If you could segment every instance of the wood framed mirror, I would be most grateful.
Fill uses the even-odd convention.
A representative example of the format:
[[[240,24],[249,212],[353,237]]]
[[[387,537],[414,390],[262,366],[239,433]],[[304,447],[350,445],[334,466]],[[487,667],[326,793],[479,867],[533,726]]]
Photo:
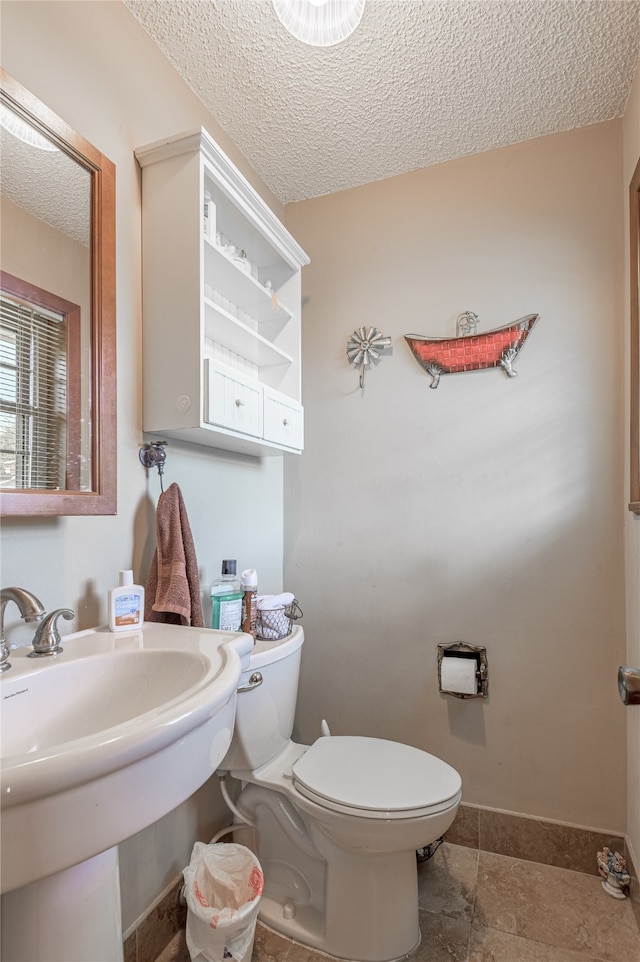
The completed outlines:
[[[630,300],[630,356],[631,360],[630,381],[630,496],[629,509],[640,516],[640,160],[636,167],[630,186],[630,279],[631,283]]]
[[[0,515],[9,516],[116,514],[115,211],[115,168],[113,163],[6,72],[0,69],[1,226],[0,321]]]

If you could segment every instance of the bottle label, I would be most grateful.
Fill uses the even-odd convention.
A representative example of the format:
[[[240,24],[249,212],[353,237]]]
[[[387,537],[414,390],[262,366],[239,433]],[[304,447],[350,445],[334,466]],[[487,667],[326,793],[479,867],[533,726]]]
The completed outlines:
[[[116,627],[129,626],[138,626],[141,622],[141,617],[140,596],[135,593],[122,595],[114,599],[114,623]]]
[[[240,629],[242,614],[242,599],[238,598],[233,600],[221,600],[219,603],[219,630],[236,631]]]
[[[251,634],[255,643],[257,631],[257,589],[245,589],[242,605],[242,631],[246,633]]]

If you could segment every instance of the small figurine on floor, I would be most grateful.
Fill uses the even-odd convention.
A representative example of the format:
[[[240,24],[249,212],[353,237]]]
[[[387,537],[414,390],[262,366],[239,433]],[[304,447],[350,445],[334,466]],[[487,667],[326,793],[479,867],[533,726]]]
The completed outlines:
[[[602,851],[597,853],[597,861],[599,874],[603,877],[602,887],[606,893],[617,899],[626,899],[627,889],[631,880],[627,872],[625,859],[617,852],[612,852],[606,846]]]

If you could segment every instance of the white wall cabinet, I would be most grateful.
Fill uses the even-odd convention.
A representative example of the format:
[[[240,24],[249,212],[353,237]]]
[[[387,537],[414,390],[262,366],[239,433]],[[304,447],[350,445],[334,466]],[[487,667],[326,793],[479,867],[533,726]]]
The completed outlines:
[[[301,403],[301,268],[310,261],[304,251],[203,128],[135,150],[142,172],[143,242],[143,430],[152,433],[258,456],[303,450],[303,411]],[[209,231],[204,228],[204,204],[210,196]]]

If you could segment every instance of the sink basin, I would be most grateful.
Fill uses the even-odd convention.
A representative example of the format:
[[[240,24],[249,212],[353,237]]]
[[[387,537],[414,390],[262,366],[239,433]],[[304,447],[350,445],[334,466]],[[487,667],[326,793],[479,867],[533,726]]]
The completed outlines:
[[[180,698],[209,676],[210,662],[199,653],[188,651],[166,651],[161,649],[121,650],[108,654],[98,654],[52,664],[46,667],[41,663],[37,671],[32,661],[26,675],[3,678],[3,728],[1,742],[4,785],[10,787],[12,779],[23,779],[34,759],[26,756],[35,755],[40,759],[53,748],[64,745],[73,750],[84,747],[81,743],[88,735],[94,742],[101,732],[120,726],[140,725],[141,715],[166,709],[170,702]],[[24,783],[18,781],[10,791],[24,789]],[[92,750],[99,748],[93,743]]]
[[[1,675],[1,891],[22,890],[28,897],[31,886],[100,855],[151,824],[185,800],[212,775],[227,751],[233,731],[237,685],[253,644],[250,635],[148,623],[132,633],[115,633],[99,628],[62,637],[63,653],[51,658],[31,659],[27,648],[11,652],[11,669]],[[63,957],[69,962],[77,958],[72,947],[65,947]],[[28,949],[36,962],[37,949]],[[12,916],[3,911],[3,921]],[[38,916],[43,905],[39,896]]]

